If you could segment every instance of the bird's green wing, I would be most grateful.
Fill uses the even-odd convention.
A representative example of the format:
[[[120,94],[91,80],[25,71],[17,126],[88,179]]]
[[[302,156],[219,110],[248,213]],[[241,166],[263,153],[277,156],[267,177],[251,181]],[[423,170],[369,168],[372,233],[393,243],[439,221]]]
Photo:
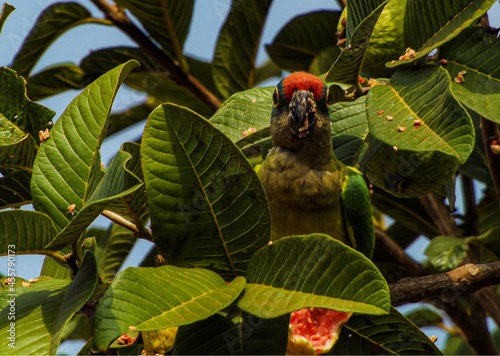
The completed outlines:
[[[375,236],[370,198],[368,189],[364,180],[360,172],[350,167],[344,167],[345,174],[342,186],[341,197],[342,208],[346,224],[346,229],[351,243],[354,248],[362,253],[370,259],[372,256],[375,244]]]

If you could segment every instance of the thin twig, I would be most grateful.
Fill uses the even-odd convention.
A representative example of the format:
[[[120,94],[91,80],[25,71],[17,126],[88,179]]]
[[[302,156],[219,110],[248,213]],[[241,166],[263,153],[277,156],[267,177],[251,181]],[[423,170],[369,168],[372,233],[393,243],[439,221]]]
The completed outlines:
[[[108,210],[105,210],[100,214],[106,217],[110,220],[119,225],[131,231],[135,237],[145,239],[152,242],[152,237],[150,232],[148,230],[142,231],[133,223],[124,218],[118,214]]]
[[[499,203],[500,203],[500,155],[494,153],[492,149],[492,145],[499,146],[500,134],[497,124],[481,116],[481,121],[482,135],[485,147],[485,151],[487,159],[490,172],[492,178]]]
[[[91,0],[105,15],[109,19],[121,30],[135,42],[157,62],[163,69],[167,71],[170,78],[178,84],[185,87],[206,104],[210,108],[214,111],[218,109],[221,103],[219,99],[191,74],[184,73],[179,63],[168,56],[149,39],[128,17],[122,10],[104,0]]]
[[[390,256],[394,258],[399,264],[406,268],[409,274],[415,276],[419,276],[428,275],[429,273],[423,266],[415,261],[409,256],[405,252],[389,235],[379,227],[375,227],[375,232],[377,247],[379,247]]]

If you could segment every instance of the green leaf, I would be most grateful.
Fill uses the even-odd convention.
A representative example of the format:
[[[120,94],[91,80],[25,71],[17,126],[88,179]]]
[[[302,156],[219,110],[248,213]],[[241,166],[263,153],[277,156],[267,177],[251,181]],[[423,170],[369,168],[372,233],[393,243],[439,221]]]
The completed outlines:
[[[107,210],[109,210],[136,224],[140,221],[144,222],[147,217],[149,210],[147,203],[147,198],[144,185],[131,193],[114,200],[107,206]],[[140,145],[136,143],[126,142],[122,146],[121,151],[127,154],[131,155],[131,157],[125,164],[125,170],[132,184],[133,181],[144,182],[144,178],[141,164]]]
[[[126,75],[138,64],[134,61],[130,61],[116,68],[102,76],[91,84],[71,102],[52,129],[50,138],[41,147],[35,161],[31,186],[34,205],[37,210],[47,213],[54,221],[59,231],[68,224],[72,217],[68,210],[69,205],[76,204],[76,212],[80,211],[85,201],[90,197],[100,178],[100,159],[99,150],[105,135],[107,123],[112,103],[117,92]]]
[[[336,25],[339,21],[341,12],[337,11],[318,11],[295,17],[284,26],[278,33],[271,44],[265,46],[266,50],[273,62],[288,71],[307,71],[315,57],[319,55],[322,50],[331,46],[336,46],[336,40],[334,34]],[[341,52],[337,47],[337,55]]]
[[[47,215],[39,212],[20,210],[8,210],[0,212],[0,254],[7,255],[9,250],[15,250],[15,254],[33,254],[35,253],[52,255],[58,252],[44,247],[51,242],[55,236],[56,232],[53,222]]]
[[[464,240],[459,238],[443,236],[439,236],[434,238],[424,252],[430,262],[438,272],[445,272],[458,267],[465,258],[467,251],[467,246]]]
[[[364,315],[354,316],[342,327],[339,338],[333,348],[333,352],[338,355],[357,354],[361,355],[376,354],[387,354],[410,355],[418,354],[427,355],[440,355],[442,353],[422,331],[402,315],[395,308],[391,308],[389,315],[374,316]]]
[[[392,64],[388,62],[387,66],[392,67],[402,64],[408,64],[425,57],[432,51],[458,35],[480,17],[494,4],[496,0],[445,0],[438,2],[431,0],[407,0],[404,21],[404,37],[405,47],[409,47],[413,49],[417,52],[414,58],[403,61],[398,61]],[[432,19],[432,21],[422,21],[422,19]]]
[[[439,56],[445,59],[448,64],[444,67],[449,73],[452,78],[456,78],[459,72],[466,71],[463,83],[452,82],[452,90],[457,99],[465,105],[483,116],[495,122],[500,123],[500,107],[496,104],[500,99],[500,39],[494,34],[488,34],[480,27],[472,27],[466,29],[458,36],[453,40],[447,43],[440,49]]]
[[[45,276],[49,277],[53,279],[67,279],[72,280],[73,276],[71,271],[67,264],[64,264],[53,258],[49,256],[45,256],[44,260],[40,274],[40,276]],[[63,256],[71,251],[70,247],[58,252]]]
[[[390,69],[385,66],[386,63],[398,58],[405,52],[403,26],[407,0],[390,0],[387,4],[379,17],[372,34],[365,55],[362,68],[362,73],[368,73],[373,77],[379,78],[382,77],[390,77],[395,69]]]
[[[329,70],[325,79],[328,82],[335,82],[359,86],[359,77],[365,54],[369,44],[371,35],[379,17],[388,1],[385,1],[379,6],[365,19],[357,26],[350,39],[348,46],[344,48],[338,58]],[[349,17],[352,15],[349,11]]]
[[[281,77],[282,71],[281,67],[280,67],[273,62],[271,61],[267,61],[262,65],[256,68],[255,72],[254,81],[256,85],[269,79],[275,77]]]
[[[269,211],[263,187],[252,167],[234,144],[206,120],[185,108],[174,105],[165,104],[155,109],[148,119],[142,141],[142,151],[143,167],[150,210],[153,238],[159,251],[168,263],[183,266],[196,266],[212,268],[222,273],[236,275],[244,273],[250,258],[256,250],[266,244],[269,239]]]
[[[51,110],[37,103],[32,102],[26,95],[25,80],[12,70],[3,66],[0,70],[0,82],[2,85],[0,92],[2,99],[0,102],[0,112],[2,116],[0,118],[0,145],[9,146],[16,142],[19,142],[29,134],[38,142],[39,131],[48,128],[52,125],[51,121],[55,113]],[[29,151],[21,152],[29,158],[25,158],[26,162],[33,159],[34,153]]]
[[[68,90],[84,88],[88,83],[85,74],[80,67],[73,64],[60,64],[46,69],[28,78],[27,89],[29,97],[35,100],[40,100],[63,92]]]
[[[368,122],[370,131],[378,140],[402,150],[423,152],[428,151],[438,151],[451,156],[464,163],[474,148],[474,130],[471,118],[462,106],[456,101],[451,92],[449,76],[445,70],[440,67],[427,66],[419,69],[400,71],[394,74],[389,85],[377,85],[369,91],[367,100],[368,112]]]
[[[129,267],[120,273],[100,299],[96,307],[94,318],[94,335],[96,346],[101,350],[106,349],[114,339],[129,331],[129,326],[135,331],[157,330],[175,326],[184,325],[206,318],[231,304],[238,296],[244,288],[245,281],[244,277],[238,277],[231,284],[226,284],[222,278],[213,272],[203,269],[188,269],[171,266],[164,266],[157,268],[135,268]]]
[[[97,266],[94,254],[91,252],[86,252],[81,263],[80,268],[74,279],[69,286],[62,300],[61,305],[54,324],[51,329],[50,332],[52,336],[50,344],[50,348],[48,354],[56,354],[64,329],[75,313],[81,309],[81,308],[91,296],[95,289],[98,281]]]
[[[86,200],[81,208],[72,219],[47,247],[55,249],[71,245],[72,242],[78,238],[113,200],[124,198],[138,190],[142,186],[142,182],[126,168],[127,162],[131,159],[131,155],[127,152],[119,151],[117,155],[111,162],[104,176],[90,197]]]
[[[255,83],[255,70],[256,66],[255,62],[262,32],[269,8],[271,4],[272,0],[240,0],[232,3],[230,12],[220,32],[216,46],[213,62],[213,75],[214,81],[221,95],[225,98],[237,92],[252,88]]]
[[[157,105],[154,99],[149,99],[144,102],[135,106],[126,109],[122,111],[114,112],[110,115],[108,122],[107,137],[116,134],[129,127],[140,122],[143,122],[151,112]]]
[[[15,56],[11,67],[20,74],[27,77],[30,73],[47,48],[61,35],[72,28],[84,23],[98,23],[105,24],[105,21],[92,18],[90,12],[83,6],[75,2],[67,2],[65,3],[57,3],[45,9],[38,18],[35,24],[25,39],[21,47]]]
[[[70,280],[46,280],[46,281],[35,283],[26,291],[16,297],[15,300],[16,317],[14,330],[14,348],[7,345],[12,342],[5,335],[10,335],[9,329],[11,326],[8,316],[10,309],[10,305],[0,311],[0,333],[5,336],[0,338],[0,349],[8,351],[10,355],[32,355],[49,354],[50,343],[52,342],[52,328],[56,322],[63,298],[69,288]]]
[[[271,319],[263,319],[244,312],[235,306],[231,306],[208,318],[179,328],[176,338],[174,353],[180,355],[188,354],[237,355],[285,355],[287,346],[289,321],[289,315],[284,315],[280,317]]]
[[[211,123],[234,142],[243,138],[243,132],[254,127],[257,131],[269,126],[273,104],[272,99],[273,87],[266,87],[264,88],[256,88],[237,93],[233,95],[223,103],[215,114],[210,120]]]
[[[8,17],[15,9],[15,7],[7,3],[4,3],[1,10],[0,15],[0,33],[2,29],[5,22]]]
[[[12,173],[0,178],[0,209],[3,209],[11,207],[19,207],[27,204],[31,204],[32,201],[30,189],[31,175],[24,171],[21,171]]]
[[[244,295],[238,304],[240,308],[259,317],[272,318],[306,307],[328,308],[346,312],[354,312],[368,314],[384,314],[390,309],[390,301],[388,285],[378,270],[365,256],[344,244],[326,235],[312,234],[314,235],[285,237],[258,251],[252,258],[247,271],[247,284]]]
[[[187,36],[191,20],[194,4],[194,0],[175,1],[176,0],[150,0],[146,1],[132,0],[117,0],[116,3],[130,10],[135,17],[137,17],[148,33],[161,45],[163,49],[173,57],[182,60],[182,47]]]
[[[112,224],[103,236],[97,237],[98,246],[96,256],[100,278],[104,282],[110,281],[115,277],[131,250],[137,240],[130,231],[125,228],[115,224]]]
[[[410,321],[420,328],[428,326],[435,326],[440,327],[444,326],[444,320],[442,315],[437,311],[428,307],[423,307],[412,311],[405,315]]]
[[[367,139],[369,135],[366,111],[366,96],[363,96],[352,102],[341,102],[333,104],[329,108],[330,118],[332,122],[332,143],[335,156],[343,163],[350,166],[355,166],[361,161],[369,146]]]
[[[79,272],[73,281],[52,279],[45,280],[34,283],[22,293],[15,298],[15,349],[7,345],[12,341],[4,337],[0,339],[0,348],[10,355],[27,355],[56,354],[62,332],[66,324],[88,299],[94,290],[97,280],[97,274],[95,260],[93,254],[87,254],[83,261]],[[4,335],[11,334],[8,331],[11,326],[8,316],[10,305],[0,311],[0,331]]]
[[[351,37],[361,23],[367,19],[385,0],[352,0],[347,3],[347,16],[348,18],[346,26],[346,33],[347,43],[350,43]]]

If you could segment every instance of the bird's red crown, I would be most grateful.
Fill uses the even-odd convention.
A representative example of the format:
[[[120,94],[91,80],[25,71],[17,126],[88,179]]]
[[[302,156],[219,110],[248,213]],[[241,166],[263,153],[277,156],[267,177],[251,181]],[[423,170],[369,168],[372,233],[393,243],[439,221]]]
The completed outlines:
[[[325,85],[323,81],[317,77],[311,74],[303,72],[295,72],[286,77],[283,81],[284,94],[286,100],[291,100],[293,93],[297,90],[308,90],[313,93],[315,100],[319,100],[323,94]]]

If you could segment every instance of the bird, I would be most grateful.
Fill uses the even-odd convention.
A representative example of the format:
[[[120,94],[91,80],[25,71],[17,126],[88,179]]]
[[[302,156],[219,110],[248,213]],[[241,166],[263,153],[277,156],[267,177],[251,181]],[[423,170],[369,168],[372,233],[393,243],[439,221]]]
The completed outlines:
[[[271,242],[286,236],[319,233],[325,234],[344,243],[371,258],[375,242],[374,228],[369,190],[361,173],[355,168],[345,165],[337,159],[332,148],[331,129],[332,122],[329,116],[329,88],[320,78],[305,72],[294,72],[282,79],[276,86],[272,96],[273,105],[270,123],[271,140],[273,145],[258,171],[258,175],[263,185],[269,204],[271,219]]]

